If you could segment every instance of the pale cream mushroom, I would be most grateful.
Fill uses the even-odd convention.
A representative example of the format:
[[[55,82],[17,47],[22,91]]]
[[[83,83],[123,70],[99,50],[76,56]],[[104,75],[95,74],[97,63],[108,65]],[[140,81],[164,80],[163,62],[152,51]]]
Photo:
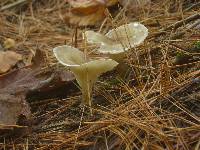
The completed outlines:
[[[59,46],[53,49],[54,54],[58,61],[69,69],[70,69],[70,71],[74,73],[76,79],[81,89],[83,97],[83,104],[85,104],[91,106],[91,96],[92,88],[98,77],[103,73],[111,70],[116,66],[119,64],[115,61],[111,59],[107,59],[89,60],[85,60],[84,53],[79,50],[75,48],[70,46],[65,45],[63,46]]]
[[[125,56],[124,52],[125,52],[132,48],[137,46],[143,42],[148,35],[148,29],[143,25],[137,22],[133,22],[135,23],[131,23],[123,25],[111,30],[107,33],[105,35],[92,31],[86,31],[84,35],[88,43],[95,44],[99,44],[100,46],[97,50],[99,53],[108,54],[110,58],[111,58],[117,61],[121,61],[124,56]]]

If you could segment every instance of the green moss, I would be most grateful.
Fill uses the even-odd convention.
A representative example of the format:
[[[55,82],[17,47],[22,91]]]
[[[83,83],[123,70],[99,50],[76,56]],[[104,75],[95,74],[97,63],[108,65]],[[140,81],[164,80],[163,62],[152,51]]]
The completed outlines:
[[[200,41],[198,41],[194,43],[194,47],[198,49],[200,49]]]
[[[178,52],[176,53],[176,57],[184,57],[186,55],[184,53]]]

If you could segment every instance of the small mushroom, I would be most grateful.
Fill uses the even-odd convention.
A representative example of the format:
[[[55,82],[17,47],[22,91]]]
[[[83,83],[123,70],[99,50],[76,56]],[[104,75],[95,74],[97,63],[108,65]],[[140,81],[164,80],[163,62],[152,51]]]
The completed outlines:
[[[14,39],[8,38],[4,41],[4,47],[5,49],[9,49],[15,47],[16,45],[16,43]]]
[[[103,73],[111,70],[116,66],[119,64],[115,61],[111,59],[110,59],[86,60],[85,58],[84,53],[77,49],[73,47],[66,45],[62,45],[64,46],[59,46],[53,49],[54,54],[58,61],[69,69],[70,69],[70,71],[74,73],[76,79],[81,89],[83,97],[83,104],[85,104],[91,106],[91,96],[92,88],[98,77]]]
[[[110,57],[111,58],[117,61],[121,61],[124,56],[125,56],[124,52],[125,52],[132,48],[137,46],[143,42],[148,35],[148,29],[143,25],[139,23],[135,22],[133,23],[131,23],[123,25],[111,30],[107,33],[104,35],[101,34],[93,31],[86,31],[85,33],[85,37],[88,43],[95,44],[99,44],[100,46],[97,50],[99,53],[108,54]]]

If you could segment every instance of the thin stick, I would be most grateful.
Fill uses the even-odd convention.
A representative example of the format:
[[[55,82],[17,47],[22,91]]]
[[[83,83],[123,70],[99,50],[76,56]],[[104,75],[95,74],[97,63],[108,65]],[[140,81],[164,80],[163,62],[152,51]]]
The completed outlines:
[[[109,150],[108,143],[105,131],[104,129],[104,134],[105,140],[106,150]]]
[[[177,22],[173,24],[168,26],[168,27],[162,29],[161,31],[165,31],[169,29],[173,29],[171,28],[176,29],[184,24],[186,24],[192,21],[200,18],[200,13],[198,13],[193,15],[192,15],[182,20],[178,21]]]
[[[77,49],[78,45],[78,41],[77,43],[78,35],[78,27],[77,25],[75,29],[74,40],[74,45]]]
[[[3,150],[6,150],[6,139],[4,138]]]
[[[30,0],[19,0],[15,2],[4,6],[0,8],[0,11],[2,11],[12,8],[21,4],[29,1]]]
[[[184,12],[186,12],[196,7],[199,7],[200,6],[200,2],[197,3],[192,5],[184,10]]]
[[[77,149],[76,148],[76,147],[78,136],[80,132],[80,130],[82,123],[84,114],[85,106],[83,106],[82,109],[81,117],[80,122],[76,136],[73,148],[73,150]]]

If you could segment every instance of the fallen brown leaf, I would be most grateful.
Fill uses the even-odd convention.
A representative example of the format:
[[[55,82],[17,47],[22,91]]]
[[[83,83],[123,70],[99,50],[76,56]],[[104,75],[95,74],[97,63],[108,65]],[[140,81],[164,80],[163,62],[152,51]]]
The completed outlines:
[[[104,14],[105,8],[100,6],[100,7],[95,8],[96,11],[91,14],[87,15],[83,15],[81,12],[80,14],[69,12],[69,14],[65,16],[65,22],[68,24],[72,24],[80,26],[83,26],[94,25],[98,22],[99,22],[105,17]]]
[[[68,3],[74,8],[81,8],[85,7],[86,8],[92,6],[101,4],[105,4],[106,0],[67,0]]]
[[[143,7],[147,4],[151,2],[151,0],[119,0],[120,4],[125,7],[132,8],[139,8]]]
[[[30,117],[30,109],[28,104],[25,99],[27,91],[33,86],[33,85],[38,84],[39,80],[35,78],[34,74],[39,67],[39,65],[35,66],[31,66],[36,69],[33,70],[32,68],[24,68],[16,70],[14,70],[6,74],[0,76],[0,123],[2,127],[5,126],[11,125],[15,125],[18,119],[18,116],[22,114],[28,118]],[[15,53],[11,52],[11,56],[16,57]],[[42,58],[38,58],[37,61],[42,61]],[[6,52],[2,52],[0,53],[4,53]],[[21,59],[21,54],[20,57]]]
[[[48,69],[50,70],[45,73],[41,74],[41,65],[44,64],[44,60],[42,56],[41,52],[36,52],[36,54],[34,58],[33,59],[33,65],[28,67],[16,70],[14,70],[6,74],[0,76],[0,129],[4,129],[8,126],[12,125],[16,125],[17,120],[20,115],[27,116],[25,117],[30,118],[31,116],[30,108],[26,100],[27,93],[34,90],[35,91],[47,91],[74,80],[74,76],[69,72],[55,71],[52,69]]]
[[[105,17],[105,13],[104,13],[106,8],[115,4],[119,1],[115,0],[95,0],[97,1],[91,0],[69,0],[68,2],[71,6],[70,12],[64,17],[65,21],[70,24],[74,24],[79,26],[83,26],[94,25],[99,22],[103,20]]]
[[[8,51],[4,52],[5,51],[0,51],[0,74],[1,74],[6,72],[20,60],[22,60],[22,55],[12,51]]]
[[[33,57],[34,59],[35,53],[34,52],[30,52],[27,56],[23,56],[23,61],[25,65],[26,66],[30,66],[32,63]]]

